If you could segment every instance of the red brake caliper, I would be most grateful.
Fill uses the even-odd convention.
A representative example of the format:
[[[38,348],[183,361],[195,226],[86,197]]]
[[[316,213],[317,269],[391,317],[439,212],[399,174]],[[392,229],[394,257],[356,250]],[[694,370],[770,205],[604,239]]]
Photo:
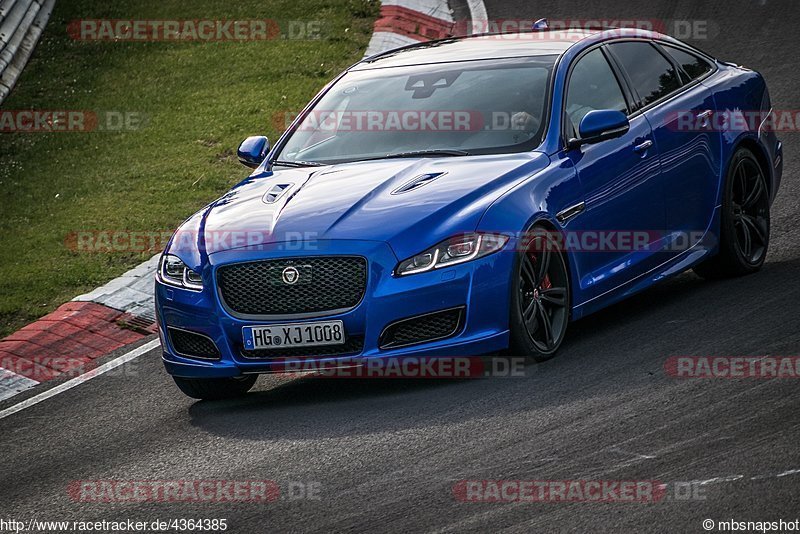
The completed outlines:
[[[542,284],[541,287],[543,290],[550,289],[552,286],[552,284],[549,277],[549,274],[547,274],[544,279]]]
[[[549,274],[550,273],[546,274],[544,279],[541,284],[541,289],[544,290],[549,289],[553,286],[550,280]],[[530,258],[534,267],[536,267],[538,263],[537,257],[530,255]]]

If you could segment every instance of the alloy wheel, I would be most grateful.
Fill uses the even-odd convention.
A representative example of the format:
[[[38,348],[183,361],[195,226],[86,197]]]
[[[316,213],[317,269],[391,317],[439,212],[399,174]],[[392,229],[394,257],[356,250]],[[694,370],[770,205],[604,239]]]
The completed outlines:
[[[519,293],[519,310],[526,332],[536,349],[543,354],[550,354],[558,348],[565,333],[569,317],[569,299],[567,271],[563,256],[558,250],[555,241],[547,232],[533,234],[521,259]]]
[[[742,159],[738,164],[734,172],[734,179],[731,204],[732,216],[738,249],[746,261],[751,264],[758,264],[766,253],[769,241],[769,227],[768,223],[769,199],[764,177],[758,165],[750,159]]]

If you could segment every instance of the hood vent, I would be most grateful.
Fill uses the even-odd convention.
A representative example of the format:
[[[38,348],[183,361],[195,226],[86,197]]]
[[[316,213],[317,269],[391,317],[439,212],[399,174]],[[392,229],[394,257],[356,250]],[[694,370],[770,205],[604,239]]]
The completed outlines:
[[[396,189],[390,194],[396,195],[409,192],[421,188],[447,173],[445,172],[439,172],[437,173],[429,173],[417,176]]]
[[[268,204],[272,204],[276,202],[287,191],[294,185],[292,182],[287,184],[278,184],[274,186],[264,195],[262,199],[264,203]]]

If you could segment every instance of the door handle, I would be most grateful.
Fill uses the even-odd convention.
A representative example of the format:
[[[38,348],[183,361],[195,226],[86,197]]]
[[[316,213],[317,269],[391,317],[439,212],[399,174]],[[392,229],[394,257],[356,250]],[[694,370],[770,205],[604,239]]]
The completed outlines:
[[[700,121],[700,128],[706,128],[709,124],[709,120],[713,113],[712,110],[706,110],[696,115],[696,118]]]
[[[651,140],[647,140],[639,144],[634,146],[634,151],[638,153],[642,153],[646,151],[652,147],[653,145],[653,141]]]

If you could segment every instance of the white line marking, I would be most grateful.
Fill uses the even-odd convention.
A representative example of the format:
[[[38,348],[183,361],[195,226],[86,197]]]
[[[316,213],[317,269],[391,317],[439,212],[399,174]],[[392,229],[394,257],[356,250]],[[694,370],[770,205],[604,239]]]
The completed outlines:
[[[159,339],[155,339],[137,348],[86,373],[65,382],[42,393],[25,400],[4,410],[0,411],[0,420],[57,395],[122,365],[155,348],[160,344]]]
[[[793,469],[781,473],[775,476],[777,477],[781,477],[793,475],[798,474],[800,474],[800,469]]]
[[[735,475],[731,476],[723,477],[718,477],[706,480],[700,481],[692,481],[693,484],[697,484],[703,486],[703,485],[719,483],[732,482],[742,479],[745,475]]]
[[[608,450],[611,452],[615,452],[621,454],[633,456],[642,459],[654,459],[657,457],[654,455],[648,455],[630,452],[622,450],[615,447]]]

